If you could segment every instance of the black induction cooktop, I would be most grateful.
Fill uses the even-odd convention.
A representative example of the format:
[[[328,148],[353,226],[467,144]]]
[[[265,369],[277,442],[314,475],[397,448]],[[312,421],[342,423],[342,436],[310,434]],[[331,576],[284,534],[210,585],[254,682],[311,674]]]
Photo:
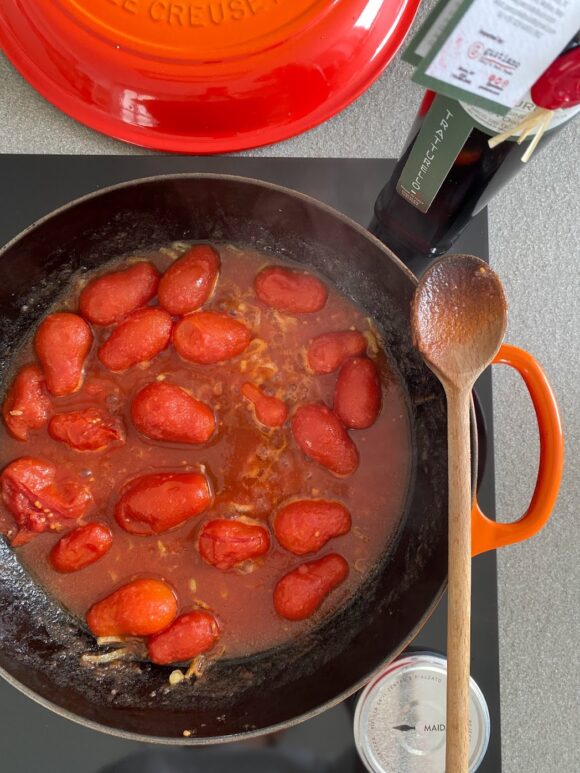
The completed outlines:
[[[132,742],[90,730],[54,714],[40,706],[0,679],[0,770],[4,773],[186,773],[347,773],[365,770],[356,753],[352,728],[355,697],[317,717],[279,734],[234,745],[176,749]],[[153,156],[26,156],[0,155],[0,245],[42,216],[77,197],[121,181],[161,174],[187,172],[215,172],[258,178],[291,187],[322,200],[365,226],[369,224],[375,199],[394,166],[394,161],[383,159],[213,158]],[[491,718],[491,737],[487,754],[479,769],[481,773],[501,773],[497,583],[496,556],[488,553],[473,560],[472,674],[486,698]],[[479,444],[487,448],[485,463],[480,465],[479,502],[490,517],[495,513],[491,376],[488,370],[478,383],[477,394],[486,431]],[[443,601],[413,644],[413,648],[445,652],[446,609]],[[487,213],[483,212],[472,222],[456,246],[455,251],[474,254],[488,260]],[[423,266],[413,265],[415,273]]]

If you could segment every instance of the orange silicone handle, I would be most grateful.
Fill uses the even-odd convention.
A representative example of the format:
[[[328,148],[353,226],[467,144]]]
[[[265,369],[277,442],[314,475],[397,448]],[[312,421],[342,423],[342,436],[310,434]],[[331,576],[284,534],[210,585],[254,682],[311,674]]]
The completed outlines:
[[[530,394],[537,418],[540,443],[540,453],[538,475],[534,491],[529,506],[524,514],[519,520],[509,523],[496,523],[485,516],[475,501],[472,513],[472,552],[474,556],[487,551],[528,539],[540,531],[549,519],[558,495],[562,475],[564,454],[563,434],[559,412],[555,396],[546,376],[537,361],[528,353],[516,347],[504,344],[492,362],[506,364],[516,369],[522,377]]]

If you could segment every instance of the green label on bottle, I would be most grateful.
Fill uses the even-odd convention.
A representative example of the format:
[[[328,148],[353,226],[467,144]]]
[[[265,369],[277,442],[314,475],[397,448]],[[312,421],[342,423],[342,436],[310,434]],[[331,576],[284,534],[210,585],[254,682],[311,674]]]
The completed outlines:
[[[397,184],[397,192],[410,203],[422,212],[427,212],[475,124],[474,120],[462,109],[458,102],[437,94],[426,116]]]

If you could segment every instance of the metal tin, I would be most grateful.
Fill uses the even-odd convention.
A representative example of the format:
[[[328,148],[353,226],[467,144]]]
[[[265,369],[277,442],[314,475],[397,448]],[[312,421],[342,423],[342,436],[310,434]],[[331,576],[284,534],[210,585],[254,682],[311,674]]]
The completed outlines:
[[[357,703],[354,721],[355,742],[362,761],[370,773],[445,773],[445,723],[447,666],[445,657],[429,652],[419,652],[404,656],[395,661],[381,674],[366,686]],[[470,678],[470,772],[476,771],[481,764],[489,743],[490,725],[489,711],[483,694],[474,680]]]

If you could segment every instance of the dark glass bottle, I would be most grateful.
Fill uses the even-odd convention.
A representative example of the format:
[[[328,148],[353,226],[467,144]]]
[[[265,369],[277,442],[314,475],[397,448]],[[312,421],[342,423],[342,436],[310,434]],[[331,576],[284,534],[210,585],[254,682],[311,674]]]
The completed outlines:
[[[391,177],[377,198],[374,216],[369,229],[405,262],[417,265],[417,260],[435,257],[447,252],[468,223],[517,172],[526,166],[521,160],[534,136],[519,144],[511,139],[491,149],[487,143],[491,134],[476,128],[472,130],[427,212],[423,213],[397,193],[396,187],[434,97],[433,92],[427,92],[411,130],[406,148]],[[567,123],[563,122],[543,135],[535,154]],[[580,42],[578,35],[565,50],[578,46]]]

